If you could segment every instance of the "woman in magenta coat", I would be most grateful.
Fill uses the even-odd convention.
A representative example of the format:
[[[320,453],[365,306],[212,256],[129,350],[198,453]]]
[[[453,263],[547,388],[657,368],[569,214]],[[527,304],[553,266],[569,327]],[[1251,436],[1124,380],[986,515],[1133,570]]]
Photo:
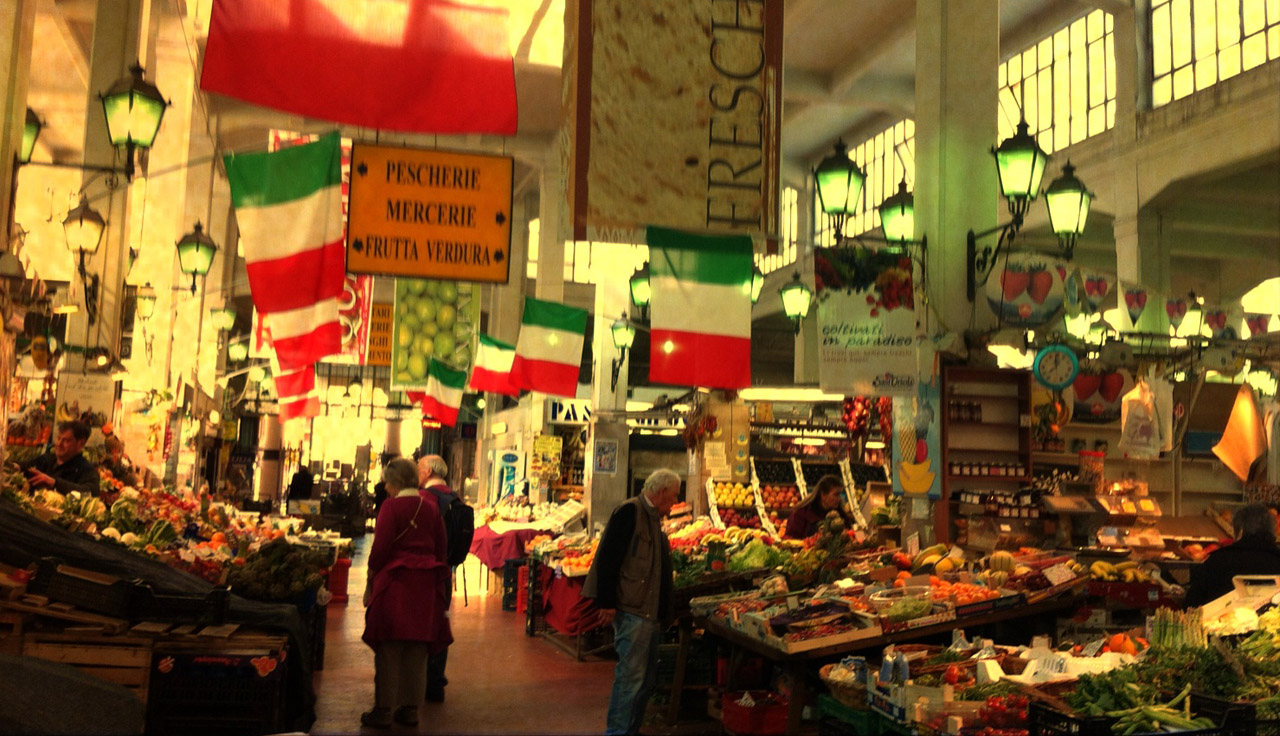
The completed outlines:
[[[442,517],[434,497],[417,492],[417,467],[405,458],[391,460],[382,473],[389,494],[378,516],[368,563],[368,582],[365,593],[366,625],[362,640],[375,651],[375,708],[361,715],[363,725],[386,728],[394,722],[410,726],[418,724],[418,705],[426,688],[426,657],[444,649],[453,641],[446,612],[451,598],[449,569],[446,563],[446,536]]]

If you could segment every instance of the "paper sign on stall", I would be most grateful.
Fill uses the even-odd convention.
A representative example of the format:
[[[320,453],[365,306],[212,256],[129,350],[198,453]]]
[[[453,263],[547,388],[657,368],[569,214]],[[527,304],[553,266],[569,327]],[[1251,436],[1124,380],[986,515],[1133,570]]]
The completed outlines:
[[[715,478],[728,478],[730,474],[726,449],[724,442],[707,442],[704,447],[704,463],[709,475]]]

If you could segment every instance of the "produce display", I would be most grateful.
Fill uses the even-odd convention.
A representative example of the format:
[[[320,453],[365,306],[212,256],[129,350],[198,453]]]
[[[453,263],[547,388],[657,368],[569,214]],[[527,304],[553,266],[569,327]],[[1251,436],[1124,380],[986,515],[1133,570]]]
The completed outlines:
[[[17,465],[7,464],[0,479],[0,493],[26,511],[61,528],[92,537],[105,544],[121,546],[217,584],[231,582],[234,591],[261,600],[280,601],[293,600],[301,592],[314,591],[321,587],[320,566],[307,550],[287,543],[285,537],[300,530],[301,519],[264,517],[238,511],[232,507],[165,490],[127,487],[102,469],[98,496],[31,489]],[[285,560],[281,555],[287,550],[296,550],[298,556]],[[253,568],[230,580],[232,571]],[[271,558],[262,559],[265,550]]]

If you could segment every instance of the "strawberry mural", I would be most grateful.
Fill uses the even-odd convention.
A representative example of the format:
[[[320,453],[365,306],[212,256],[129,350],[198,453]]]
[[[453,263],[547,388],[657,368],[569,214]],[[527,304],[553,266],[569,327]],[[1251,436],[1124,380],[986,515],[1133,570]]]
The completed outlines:
[[[1237,339],[1239,335],[1235,324],[1236,320],[1230,318],[1226,309],[1205,307],[1203,313],[1204,324],[1210,327],[1213,339]]]
[[[1258,337],[1267,333],[1269,326],[1271,315],[1263,313],[1247,313],[1245,316],[1245,324],[1249,329],[1251,337]]]
[[[1122,398],[1136,385],[1132,376],[1126,369],[1105,373],[1089,373],[1081,372],[1070,387],[1064,393],[1064,398],[1071,402],[1073,421],[1087,423],[1109,423],[1119,420]]]
[[[1180,327],[1187,313],[1188,307],[1186,299],[1182,298],[1170,298],[1166,300],[1165,308],[1168,318],[1171,325],[1175,330]]]
[[[1132,324],[1136,325],[1144,310],[1148,300],[1148,295],[1146,289],[1139,287],[1127,287],[1124,292],[1124,300]]]
[[[1036,327],[1047,321],[1062,308],[1064,295],[1063,278],[1067,268],[1058,259],[1032,253],[1018,254],[1014,253],[998,260],[992,274],[993,278],[988,279],[985,293],[990,307],[1005,324],[1020,327]]]
[[[1093,273],[1086,276],[1083,283],[1086,300],[1092,313],[1100,310],[1107,296],[1112,291],[1112,277],[1097,273]]]

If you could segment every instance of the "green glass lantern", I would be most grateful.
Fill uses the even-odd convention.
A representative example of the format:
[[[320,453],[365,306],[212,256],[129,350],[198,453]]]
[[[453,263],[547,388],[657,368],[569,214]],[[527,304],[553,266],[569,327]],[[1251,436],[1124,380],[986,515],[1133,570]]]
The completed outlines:
[[[180,271],[192,276],[191,293],[196,293],[196,276],[205,276],[211,268],[214,255],[218,248],[212,239],[203,230],[201,223],[197,222],[192,231],[179,240],[176,247],[178,252]]]
[[[86,197],[82,192],[80,203],[66,214],[63,223],[67,244],[71,251],[79,254],[80,266],[83,272],[85,256],[94,254],[99,246],[106,223],[100,214],[89,205]]]
[[[625,317],[613,321],[611,329],[614,346],[620,350],[624,351],[632,347],[635,337],[635,329]]]
[[[136,315],[144,320],[149,319],[154,313],[157,300],[156,292],[149,282],[143,286],[138,288],[135,297],[135,305]]]
[[[101,98],[105,114],[109,137],[113,145],[141,148],[151,148],[161,123],[167,103],[157,88],[143,79],[143,68],[135,63],[130,68],[130,74],[117,81]]]
[[[914,213],[914,198],[912,193],[907,190],[905,178],[900,182],[897,192],[885,200],[879,207],[879,213],[885,238],[888,242],[901,244],[913,241],[915,228]]]
[[[34,146],[43,127],[43,124],[32,109],[27,108],[23,130],[23,134],[19,156],[19,162],[23,164],[29,163],[34,150]]]
[[[237,313],[235,309],[227,307],[211,310],[211,316],[214,324],[217,329],[221,331],[229,331],[234,327],[237,317]]]
[[[644,308],[649,305],[651,298],[650,269],[647,263],[635,272],[629,281],[630,291],[632,302],[637,307]]]
[[[1041,180],[1049,157],[1029,133],[1029,128],[1024,118],[1019,122],[1016,133],[1004,141],[992,152],[996,160],[1000,187],[1003,195],[1008,201],[1011,214],[1019,221],[1025,214],[1030,202],[1038,195]]]
[[[248,345],[244,342],[237,342],[228,346],[227,351],[228,359],[233,362],[239,362],[245,360],[248,354]]]
[[[865,180],[865,173],[848,155],[848,150],[842,140],[838,140],[834,147],[834,152],[822,160],[814,171],[815,184],[821,208],[832,220],[835,237],[838,241],[842,237],[843,226],[848,216],[855,213]]]
[[[1075,175],[1075,170],[1069,160],[1063,168],[1062,174],[1047,187],[1045,197],[1052,229],[1058,237],[1060,245],[1067,259],[1072,257],[1077,238],[1084,231],[1093,195]]]
[[[793,280],[781,288],[779,292],[781,297],[784,313],[793,321],[796,334],[799,333],[801,322],[809,311],[813,293],[801,280],[799,272],[795,272]]]

